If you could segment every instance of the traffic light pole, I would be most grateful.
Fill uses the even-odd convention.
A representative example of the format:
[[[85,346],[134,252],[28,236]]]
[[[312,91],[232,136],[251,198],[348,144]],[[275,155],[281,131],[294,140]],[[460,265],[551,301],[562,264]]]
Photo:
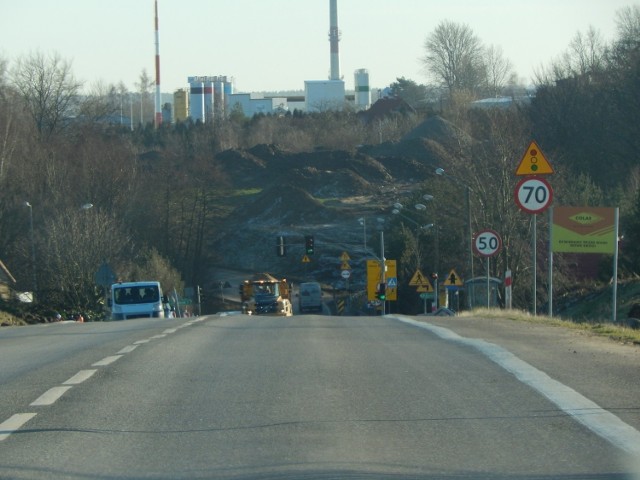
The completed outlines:
[[[384,236],[384,232],[382,231],[380,232],[381,252],[381,284],[386,285],[386,261],[385,257]],[[382,302],[382,314],[386,316],[386,297]]]

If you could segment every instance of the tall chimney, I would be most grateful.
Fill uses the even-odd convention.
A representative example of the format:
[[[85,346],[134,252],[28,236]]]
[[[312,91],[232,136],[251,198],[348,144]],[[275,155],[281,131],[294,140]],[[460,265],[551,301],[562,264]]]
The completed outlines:
[[[161,101],[160,78],[160,63],[159,40],[158,4],[156,0],[155,1],[155,51],[156,49],[155,64],[156,87],[155,96],[155,127],[158,128],[162,123],[162,108]]]
[[[330,61],[331,63],[330,80],[340,80],[339,53],[339,49],[340,33],[338,27],[337,0],[330,0],[330,30],[329,34],[330,46]]]

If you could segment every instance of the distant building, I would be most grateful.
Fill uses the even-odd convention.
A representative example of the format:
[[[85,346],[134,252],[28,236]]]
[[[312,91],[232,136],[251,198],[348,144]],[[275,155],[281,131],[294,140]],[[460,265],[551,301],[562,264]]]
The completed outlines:
[[[308,112],[315,112],[331,110],[340,110],[344,108],[345,104],[345,85],[343,80],[327,80],[313,81],[309,80],[305,82],[305,110]]]
[[[174,118],[174,122],[182,122],[186,121],[189,117],[189,104],[188,91],[185,89],[180,89],[175,91],[173,96]]]

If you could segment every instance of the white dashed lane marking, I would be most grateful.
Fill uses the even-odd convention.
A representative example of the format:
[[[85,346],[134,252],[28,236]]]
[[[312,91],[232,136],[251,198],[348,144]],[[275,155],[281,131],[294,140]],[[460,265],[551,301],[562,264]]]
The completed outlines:
[[[63,385],[76,385],[81,383],[88,379],[96,373],[96,368],[91,370],[82,370],[72,377],[63,383]]]
[[[88,370],[82,370],[64,382],[61,386],[53,387],[47,391],[30,404],[30,406],[48,406],[53,404],[73,386],[80,384],[93,376],[97,372],[97,368]],[[137,341],[133,344],[123,348],[115,355],[106,357],[92,365],[93,367],[108,366],[121,358],[124,354],[129,353],[136,349],[139,345],[147,343],[154,339],[164,338],[168,334],[175,333],[179,329],[191,325],[195,322],[202,321],[202,319],[198,319],[181,325],[175,328],[167,329],[160,334],[154,336],[147,339]],[[0,442],[9,437],[12,433],[21,428],[24,424],[37,415],[36,413],[19,413],[12,416],[0,424]]]
[[[29,405],[32,406],[44,406],[51,405],[57,401],[65,392],[72,388],[71,386],[58,386],[50,389]]]
[[[91,365],[95,367],[100,366],[105,366],[109,365],[122,358],[122,355],[112,355],[114,356],[109,356]]]
[[[124,354],[129,353],[136,349],[138,345],[130,345],[126,347],[125,347],[118,352],[116,353],[120,354]]]
[[[10,436],[14,432],[23,426],[23,425],[38,414],[34,413],[21,413],[19,414],[15,414],[8,419],[2,423],[0,423],[0,441],[4,440]]]

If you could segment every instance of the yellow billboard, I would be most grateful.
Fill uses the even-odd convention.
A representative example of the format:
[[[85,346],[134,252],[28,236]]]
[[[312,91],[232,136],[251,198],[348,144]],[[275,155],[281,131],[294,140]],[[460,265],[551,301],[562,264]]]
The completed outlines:
[[[605,207],[554,207],[552,215],[551,246],[553,252],[593,253],[615,254],[617,238],[617,209]]]

